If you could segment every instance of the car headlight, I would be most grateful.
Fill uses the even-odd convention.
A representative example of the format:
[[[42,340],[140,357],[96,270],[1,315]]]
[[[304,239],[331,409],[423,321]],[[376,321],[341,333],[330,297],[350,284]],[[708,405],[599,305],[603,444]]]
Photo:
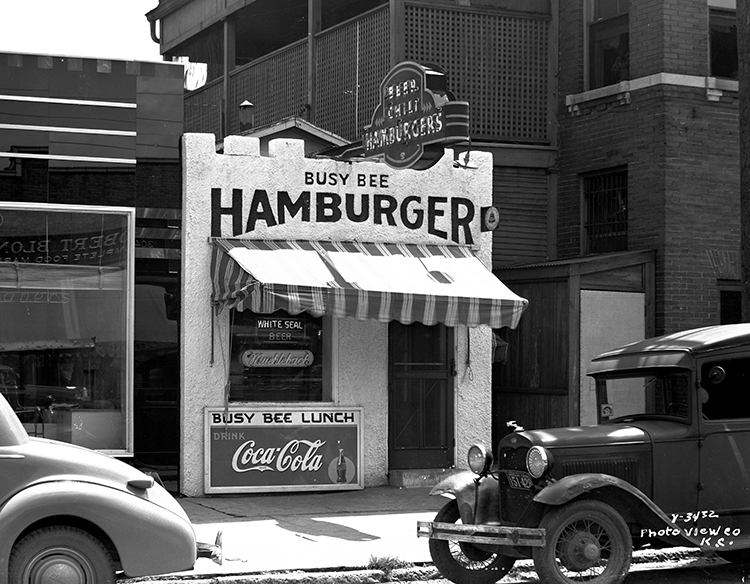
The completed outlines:
[[[491,452],[482,444],[474,444],[469,448],[467,457],[469,467],[475,474],[483,475],[488,472],[493,462],[493,457]]]
[[[526,458],[526,463],[527,469],[532,478],[537,479],[543,476],[551,467],[551,456],[545,448],[540,446],[534,446],[529,449]]]

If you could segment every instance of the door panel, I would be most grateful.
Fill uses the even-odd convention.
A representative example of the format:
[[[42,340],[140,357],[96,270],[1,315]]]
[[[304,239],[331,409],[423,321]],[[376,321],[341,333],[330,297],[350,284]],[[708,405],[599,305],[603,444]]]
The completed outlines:
[[[389,466],[393,469],[424,468],[443,468],[453,465],[454,430],[453,395],[452,329],[442,325],[426,326],[421,324],[403,325],[395,322],[390,324],[389,337],[390,374],[389,393]]]
[[[699,539],[704,545],[721,549],[728,549],[750,545],[750,404],[747,399],[747,388],[750,381],[750,360],[741,354],[724,358],[708,360],[700,364],[700,376],[701,416],[700,483],[699,488],[697,526],[710,531],[700,533]]]

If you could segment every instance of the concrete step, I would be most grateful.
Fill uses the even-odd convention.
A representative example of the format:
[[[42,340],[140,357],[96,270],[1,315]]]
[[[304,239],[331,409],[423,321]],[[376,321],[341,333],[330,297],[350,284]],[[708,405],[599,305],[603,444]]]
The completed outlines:
[[[447,469],[411,469],[389,470],[389,486],[406,488],[427,487],[431,487],[437,484],[440,480],[458,471],[454,468]]]

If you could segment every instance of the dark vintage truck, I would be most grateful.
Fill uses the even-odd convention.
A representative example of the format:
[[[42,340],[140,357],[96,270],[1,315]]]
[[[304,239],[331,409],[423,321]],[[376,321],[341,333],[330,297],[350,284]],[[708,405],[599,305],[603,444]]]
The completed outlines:
[[[445,577],[459,584],[480,584],[498,581],[511,569],[517,559],[532,558],[541,582],[556,584],[584,581],[596,584],[617,584],[628,575],[633,549],[684,546],[712,550],[729,561],[750,561],[750,352],[750,323],[701,328],[640,341],[594,357],[588,371],[595,383],[599,420],[598,425],[538,430],[517,429],[500,440],[495,455],[482,444],[473,445],[468,452],[469,471],[461,471],[440,482],[430,493],[450,498],[432,522],[418,522],[417,535],[428,538],[432,560]]]

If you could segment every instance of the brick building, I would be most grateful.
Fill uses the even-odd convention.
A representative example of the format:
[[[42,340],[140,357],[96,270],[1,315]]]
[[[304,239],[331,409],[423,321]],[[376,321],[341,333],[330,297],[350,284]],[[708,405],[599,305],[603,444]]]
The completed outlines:
[[[558,146],[556,168],[555,263],[499,269],[496,273],[531,302],[519,331],[508,334],[508,341],[521,349],[499,374],[500,389],[508,399],[498,401],[499,419],[518,419],[528,427],[597,422],[598,416],[594,387],[584,375],[590,358],[600,352],[643,337],[739,319],[740,260],[738,83],[734,2],[714,0],[673,3],[657,0],[559,2],[559,95],[557,99]]]

